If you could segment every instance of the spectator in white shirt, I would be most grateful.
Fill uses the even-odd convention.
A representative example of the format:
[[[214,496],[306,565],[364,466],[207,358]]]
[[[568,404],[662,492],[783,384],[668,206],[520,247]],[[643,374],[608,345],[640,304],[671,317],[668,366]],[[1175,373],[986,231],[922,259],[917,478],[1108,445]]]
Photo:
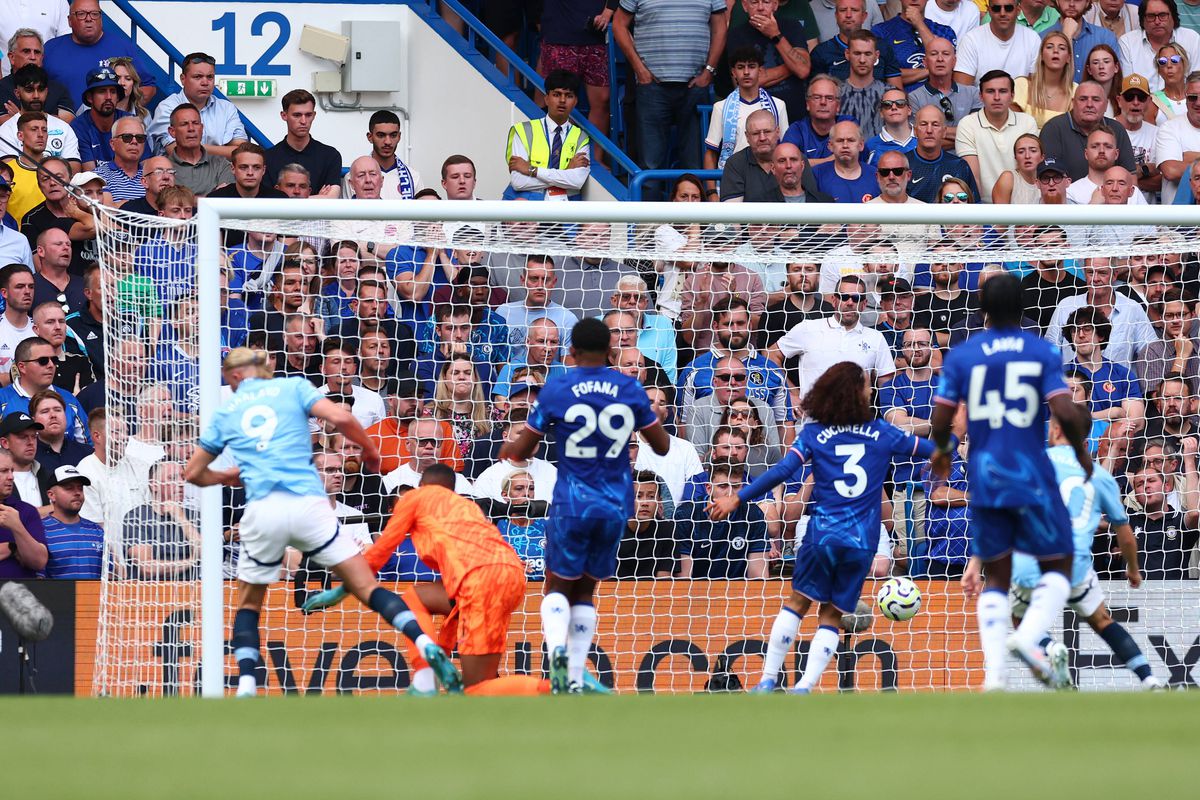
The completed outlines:
[[[1200,156],[1200,71],[1194,71],[1188,76],[1186,86],[1187,110],[1185,114],[1174,117],[1159,126],[1155,142],[1155,154],[1163,179],[1163,204],[1172,203],[1181,179],[1186,171]]]
[[[1031,73],[1041,48],[1041,39],[1032,29],[1017,23],[1018,6],[1015,0],[993,0],[989,6],[990,19],[987,25],[982,25],[963,36],[958,45],[955,79],[960,83],[973,85],[985,74],[993,70],[1002,70],[1013,76],[1023,76]]]
[[[1064,364],[1075,359],[1074,350],[1063,334],[1063,329],[1073,313],[1084,306],[1090,306],[1100,311],[1111,324],[1111,334],[1102,356],[1131,370],[1138,354],[1159,337],[1144,310],[1138,302],[1115,290],[1113,268],[1109,257],[1088,258],[1083,265],[1088,288],[1084,293],[1063,299],[1056,308],[1047,329],[1046,339],[1062,349]]]
[[[1159,48],[1173,41],[1184,48],[1191,64],[1200,64],[1200,33],[1180,26],[1180,17],[1175,0],[1144,0],[1138,8],[1138,17],[1141,28],[1129,31],[1119,38],[1120,56],[1123,73],[1127,75],[1134,73],[1149,77],[1151,91],[1162,89],[1163,82],[1155,66]]]

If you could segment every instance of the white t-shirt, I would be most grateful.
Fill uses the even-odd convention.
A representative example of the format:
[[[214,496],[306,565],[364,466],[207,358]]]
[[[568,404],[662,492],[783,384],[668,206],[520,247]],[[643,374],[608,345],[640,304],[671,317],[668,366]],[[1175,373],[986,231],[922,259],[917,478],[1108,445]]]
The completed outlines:
[[[719,153],[723,144],[724,110],[729,97],[716,101],[713,107],[705,142],[706,147]],[[757,98],[750,102],[743,101],[739,94],[737,98],[740,103],[736,131],[736,136],[733,152],[735,153],[748,146],[745,131],[746,122],[750,114],[764,108]],[[775,107],[780,135],[787,130],[789,124],[786,106],[772,97],[771,101]]]
[[[990,25],[981,25],[961,38],[958,44],[955,71],[974,76],[977,84],[981,76],[992,70],[1002,69],[1014,78],[1030,75],[1041,48],[1041,38],[1032,29],[1019,25],[1015,28],[1013,36],[1007,41],[1000,40],[991,30]]]
[[[820,376],[830,367],[843,361],[851,361],[875,373],[876,378],[893,374],[896,369],[891,351],[881,333],[860,323],[848,331],[832,317],[809,320],[799,323],[778,340],[777,345],[786,358],[800,354],[800,397],[804,396]]]
[[[472,493],[474,497],[491,499],[502,501],[502,487],[504,480],[517,471],[524,471],[530,474],[534,482],[534,499],[540,501],[551,502],[557,478],[557,469],[549,462],[542,459],[532,458],[526,466],[517,466],[508,461],[499,461],[485,469],[474,481]]]
[[[1157,56],[1156,49],[1148,40],[1144,30],[1138,29],[1127,32],[1119,38],[1120,60],[1124,76],[1136,73],[1146,77],[1151,91],[1163,89],[1163,81],[1157,70],[1156,61]],[[1200,34],[1190,29],[1181,27],[1174,31],[1173,41],[1185,50],[1193,70],[1200,62]]]
[[[1069,204],[1079,204],[1086,205],[1091,203],[1093,194],[1098,186],[1086,175],[1071,183],[1068,189],[1066,195]],[[1135,188],[1130,198],[1126,201],[1126,205],[1146,205],[1147,201],[1141,190]]]
[[[378,393],[356,384],[352,388],[353,405],[352,412],[363,428],[368,428],[385,418],[387,414],[383,398]],[[328,384],[320,386],[319,391],[324,395],[328,395],[330,391]],[[310,429],[319,430],[319,422],[315,419],[310,422]]]
[[[1126,130],[1130,140],[1136,164],[1157,164],[1155,142],[1159,126],[1144,122],[1137,130]]]
[[[414,470],[409,464],[404,464],[395,470],[382,476],[381,482],[387,492],[394,493],[399,486],[408,486],[415,487],[419,486],[421,475]],[[472,495],[472,483],[461,474],[455,473],[455,491],[459,494],[468,496]]]
[[[680,504],[683,491],[690,478],[703,472],[703,466],[695,447],[691,442],[671,435],[668,453],[663,456],[656,454],[649,446],[643,445],[639,447],[635,466],[635,470],[649,470],[661,477],[669,490],[675,504]]]
[[[54,156],[77,161],[80,156],[77,136],[71,126],[56,116],[47,114],[47,138],[44,152],[46,156]],[[5,143],[19,144],[17,136],[17,123],[20,115],[14,115],[0,127],[0,157],[20,155],[17,150]]]
[[[40,507],[42,504],[40,487],[37,476],[31,470],[27,471],[13,471],[14,484],[20,499],[36,507]]]
[[[6,314],[0,314],[0,373],[8,373],[12,367],[15,349],[22,340],[35,335],[32,329],[32,317],[28,318],[24,326],[19,328],[13,325]]]
[[[925,7],[924,14],[927,19],[952,27],[960,43],[966,34],[980,26],[981,17],[978,6],[971,0],[958,0],[957,4],[951,11],[945,11],[938,6],[935,0],[928,0]]]
[[[1167,160],[1183,160],[1183,153],[1189,151],[1200,151],[1200,129],[1192,126],[1186,114],[1169,120],[1158,127],[1155,143],[1155,160],[1160,165]],[[1162,193],[1162,204],[1172,204],[1178,187],[1178,182],[1167,181],[1164,177]]]

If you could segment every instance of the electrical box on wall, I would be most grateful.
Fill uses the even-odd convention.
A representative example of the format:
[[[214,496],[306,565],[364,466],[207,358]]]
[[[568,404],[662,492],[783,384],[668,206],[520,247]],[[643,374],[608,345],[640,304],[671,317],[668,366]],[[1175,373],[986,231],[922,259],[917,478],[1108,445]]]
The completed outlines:
[[[349,52],[343,68],[342,90],[346,92],[392,92],[401,90],[407,81],[406,68],[404,25],[396,21],[343,20],[343,34],[350,39]]]

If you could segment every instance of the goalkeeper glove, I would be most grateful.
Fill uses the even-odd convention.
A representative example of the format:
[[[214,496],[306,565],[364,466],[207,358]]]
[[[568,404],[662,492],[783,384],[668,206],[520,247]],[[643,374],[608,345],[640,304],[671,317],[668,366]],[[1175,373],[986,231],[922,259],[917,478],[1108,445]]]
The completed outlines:
[[[302,609],[305,614],[310,613],[336,605],[342,601],[347,596],[347,592],[343,585],[339,586],[313,594],[305,602]]]

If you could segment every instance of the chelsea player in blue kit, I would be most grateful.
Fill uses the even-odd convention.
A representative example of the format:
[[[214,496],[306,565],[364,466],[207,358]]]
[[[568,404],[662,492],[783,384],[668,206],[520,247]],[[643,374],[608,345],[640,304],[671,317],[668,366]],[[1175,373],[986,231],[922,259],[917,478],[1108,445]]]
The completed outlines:
[[[929,458],[935,451],[933,442],[913,436],[876,417],[871,406],[871,383],[862,367],[852,362],[838,362],[821,375],[802,401],[802,408],[809,420],[784,459],[738,493],[709,504],[710,517],[723,520],[741,504],[761,495],[798,473],[807,462],[813,471],[813,505],[807,531],[796,554],[791,593],[775,620],[768,641],[762,679],[753,692],[775,691],[783,661],[795,644],[800,622],[815,601],[819,603],[817,632],[813,635],[806,668],[794,691],[806,694],[815,686],[838,647],[840,618],[855,609],[878,548],[881,525],[881,494],[893,456]]]
[[[633,515],[633,483],[628,444],[631,436],[638,430],[656,454],[666,455],[671,441],[659,421],[640,382],[609,368],[610,331],[599,319],[584,319],[573,326],[570,351],[576,366],[549,380],[541,390],[520,438],[501,447],[500,459],[521,460],[531,457],[543,435],[553,429],[557,440],[558,472],[546,532],[546,592],[541,605],[542,628],[549,657],[552,693],[582,692],[585,664],[597,624],[593,598],[596,583],[616,573],[616,555],[628,521]]]
[[[184,478],[197,486],[245,486],[247,502],[240,525],[241,549],[238,564],[239,598],[231,642],[239,668],[238,696],[252,696],[257,693],[256,672],[261,662],[259,620],[266,587],[277,580],[286,547],[293,546],[343,579],[345,588],[415,642],[447,691],[461,692],[461,678],[443,650],[421,628],[412,612],[399,596],[381,587],[352,537],[341,529],[313,460],[309,421],[310,414],[332,425],[363,449],[363,464],[377,471],[380,461],[378,450],[351,413],[323,396],[305,378],[273,378],[272,359],[266,352],[240,347],[230,352],[222,366],[223,376],[235,395],[214,415],[186,466]],[[238,466],[213,471],[211,463],[228,447]]]
[[[950,471],[951,423],[961,401],[966,403],[969,441],[968,473],[971,554],[980,558],[986,569],[985,589],[979,596],[977,608],[985,671],[984,690],[1004,689],[1006,679],[1006,650],[1027,664],[1037,680],[1050,684],[1053,674],[1039,643],[1068,600],[1073,552],[1071,526],[1045,446],[1046,420],[1045,399],[1072,447],[1085,477],[1091,477],[1092,465],[1086,443],[1087,430],[1064,382],[1060,349],[1020,328],[1023,310],[1021,285],[1015,276],[1003,273],[990,278],[979,291],[986,329],[951,350],[946,359],[931,421],[931,434],[939,449],[931,463],[935,474],[944,479]],[[1033,591],[1023,620],[1012,635],[1008,635],[1010,577],[1014,549],[1038,559],[1043,574]]]
[[[1090,479],[1085,476],[1057,420],[1052,419],[1049,426],[1049,447],[1047,453],[1053,465],[1063,501],[1071,520],[1075,549],[1068,606],[1096,632],[1146,689],[1163,689],[1163,684],[1153,675],[1147,659],[1126,629],[1113,619],[1106,606],[1104,594],[1093,567],[1092,554],[1093,540],[1102,516],[1106,517],[1115,534],[1126,565],[1126,576],[1131,587],[1136,588],[1143,582],[1138,559],[1138,545],[1115,478],[1101,466],[1096,466]],[[1031,556],[1018,552],[1013,555],[1012,582],[1010,600],[1015,624],[1023,617],[1041,574],[1037,561]],[[1046,635],[1039,644],[1047,655],[1057,688],[1065,688],[1071,684],[1066,646]],[[968,598],[977,597],[981,584],[981,561],[973,556],[962,577],[963,589]],[[1091,418],[1085,406],[1077,405],[1081,415]]]

